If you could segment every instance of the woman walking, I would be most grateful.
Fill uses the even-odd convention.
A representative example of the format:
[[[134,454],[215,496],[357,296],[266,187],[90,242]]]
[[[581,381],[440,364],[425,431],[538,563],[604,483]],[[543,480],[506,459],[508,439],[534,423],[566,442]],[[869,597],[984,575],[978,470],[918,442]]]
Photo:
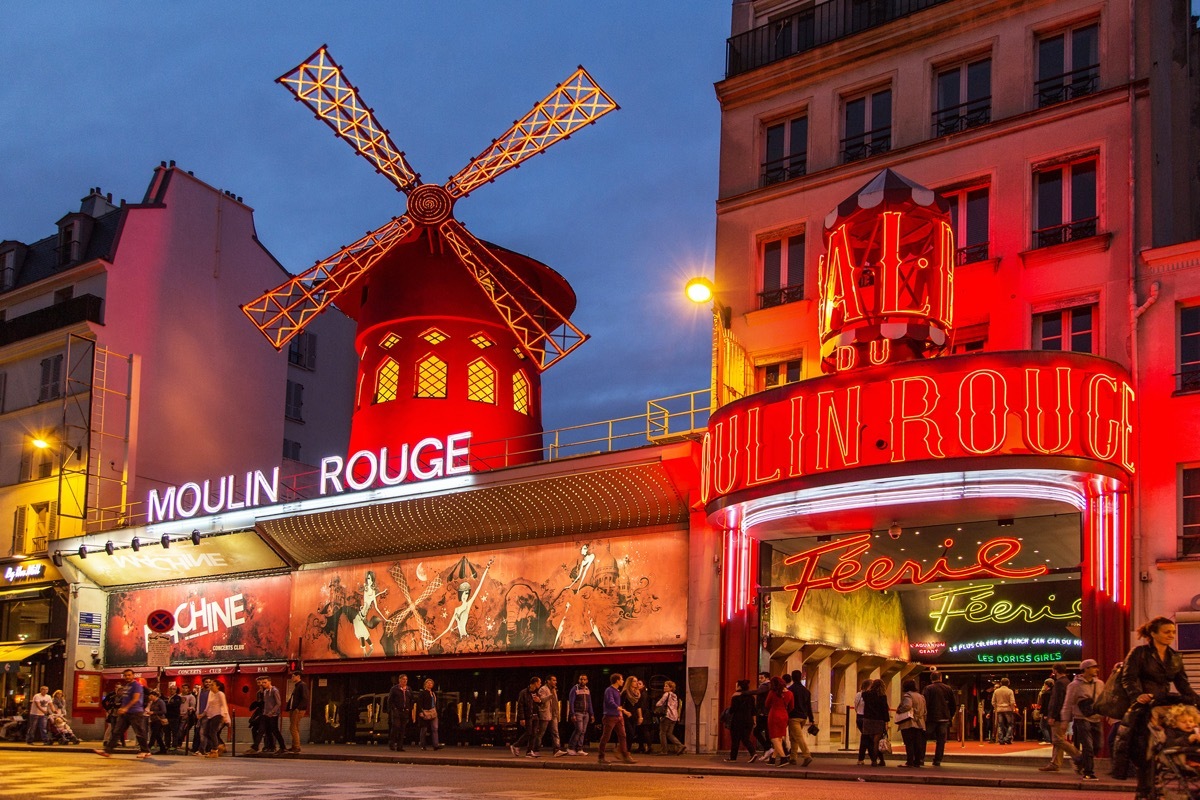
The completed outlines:
[[[655,708],[659,718],[659,739],[662,754],[669,754],[678,755],[683,753],[685,749],[684,744],[674,735],[675,728],[679,721],[680,702],[678,696],[675,692],[676,686],[675,682],[669,680],[664,683],[664,692],[657,702]]]
[[[759,759],[751,734],[755,724],[756,708],[755,695],[750,693],[748,680],[739,680],[736,685],[736,690],[731,699],[729,708],[730,716],[730,730],[732,742],[730,754],[726,762],[734,762],[738,761],[739,745],[744,747],[750,753],[749,764]]]
[[[925,735],[926,711],[926,702],[921,692],[917,691],[917,685],[915,679],[904,680],[902,699],[896,710],[896,720],[904,742],[907,762],[900,767],[918,768],[923,767],[926,742]]]
[[[792,693],[786,690],[782,680],[778,675],[770,678],[770,686],[765,697],[764,706],[767,712],[767,731],[773,750],[768,762],[773,766],[784,767],[788,762],[782,742],[788,731],[788,716],[794,702]]]
[[[438,736],[438,719],[437,696],[434,690],[434,682],[432,678],[426,678],[423,684],[423,688],[418,696],[416,704],[418,720],[419,742],[421,750],[426,750],[426,734],[430,733],[430,743],[435,751],[441,749]]]
[[[1176,639],[1176,625],[1169,619],[1161,616],[1150,620],[1138,629],[1137,635],[1148,642],[1133,648],[1126,657],[1123,670],[1122,683],[1128,696],[1133,702],[1122,723],[1130,730],[1127,747],[1130,761],[1137,766],[1137,799],[1153,797],[1153,780],[1152,760],[1148,757],[1150,712],[1155,705],[1177,702],[1167,697],[1172,686],[1179,692],[1183,701],[1194,705],[1198,700],[1197,695],[1190,685],[1180,654],[1170,646]]]
[[[863,694],[863,736],[867,741],[867,752],[871,759],[872,766],[885,766],[884,754],[879,750],[879,743],[886,735],[890,715],[883,680],[875,679]]]
[[[643,722],[642,697],[642,684],[637,677],[632,675],[627,678],[622,696],[622,708],[629,713],[623,716],[628,746],[630,753],[647,753],[649,749],[640,733]]]

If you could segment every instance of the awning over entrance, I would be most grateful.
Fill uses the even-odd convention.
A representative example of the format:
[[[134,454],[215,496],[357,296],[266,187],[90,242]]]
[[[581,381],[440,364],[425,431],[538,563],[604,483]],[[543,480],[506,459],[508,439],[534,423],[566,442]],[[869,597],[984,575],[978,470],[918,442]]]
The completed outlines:
[[[0,670],[7,672],[15,671],[24,662],[34,656],[60,643],[61,640],[52,640],[48,641],[26,642],[0,642]]]
[[[664,663],[683,662],[686,648],[680,647],[626,648],[618,650],[597,650],[555,651],[538,653],[520,652],[476,656],[456,655],[447,656],[380,659],[359,659],[329,662],[305,661],[304,668],[306,672],[314,675],[366,672],[423,672],[437,670],[477,670],[527,666],[532,669],[559,666],[580,666],[601,663],[605,665]]]

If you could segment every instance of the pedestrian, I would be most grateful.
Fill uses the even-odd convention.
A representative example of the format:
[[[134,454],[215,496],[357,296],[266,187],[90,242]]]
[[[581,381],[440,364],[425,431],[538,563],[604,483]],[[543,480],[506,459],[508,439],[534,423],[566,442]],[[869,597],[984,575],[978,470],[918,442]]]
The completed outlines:
[[[875,679],[863,694],[864,713],[863,726],[863,734],[867,741],[867,752],[871,759],[872,766],[885,766],[885,756],[879,747],[879,742],[887,736],[890,714],[883,680]]]
[[[806,731],[815,721],[811,693],[802,683],[803,673],[798,669],[791,672],[791,683],[788,688],[794,697],[788,720],[788,734],[790,745],[790,763],[798,764],[798,752],[803,754],[803,761],[800,765],[807,768],[813,761],[806,739]]]
[[[1153,783],[1153,761],[1148,755],[1150,713],[1154,706],[1168,701],[1168,696],[1172,687],[1182,696],[1169,701],[1197,705],[1197,695],[1191,686],[1180,654],[1171,646],[1176,637],[1176,624],[1167,618],[1160,616],[1150,620],[1138,628],[1137,635],[1147,643],[1132,648],[1126,657],[1122,675],[1122,685],[1133,704],[1122,721],[1129,731],[1126,749],[1130,760],[1137,768],[1137,798],[1155,797]]]
[[[540,742],[545,730],[540,712],[541,704],[540,692],[541,686],[541,676],[531,676],[526,687],[519,692],[516,702],[518,723],[521,728],[522,733],[510,747],[514,756],[519,757],[523,754],[529,758],[540,758]]]
[[[756,712],[754,734],[761,749],[764,753],[771,749],[767,727],[767,713],[765,707],[765,700],[770,687],[770,675],[765,672],[759,672],[757,678],[758,682],[755,694]]]
[[[642,696],[640,680],[635,676],[631,675],[626,678],[621,696],[622,709],[627,712],[624,716],[624,721],[627,745],[631,753],[646,751],[640,736],[640,728],[642,721],[641,696]]]
[[[291,743],[290,752],[298,755],[301,751],[301,721],[307,715],[309,708],[308,686],[304,683],[301,671],[297,670],[290,675],[291,689],[288,695],[286,707],[288,712]]]
[[[442,749],[438,736],[439,722],[438,718],[437,695],[434,689],[435,684],[432,678],[426,678],[423,684],[423,688],[419,694],[417,700],[419,743],[422,750],[426,749],[426,737],[428,733],[432,748],[436,751]]]
[[[249,706],[250,715],[248,721],[252,737],[252,746],[247,750],[248,754],[257,754],[262,752],[262,743],[265,732],[265,725],[263,717],[263,713],[265,686],[263,676],[255,677],[256,695],[255,699]]]
[[[1044,713],[1049,717],[1053,747],[1051,761],[1037,770],[1045,772],[1058,771],[1062,765],[1064,752],[1070,755],[1073,760],[1079,758],[1082,753],[1066,738],[1070,724],[1070,717],[1064,722],[1062,715],[1069,684],[1066,668],[1060,664],[1056,664],[1051,667],[1051,676],[1054,681]]]
[[[166,707],[166,717],[165,740],[168,751],[175,751],[179,744],[179,736],[181,716],[183,701],[175,682],[166,682],[164,703]]]
[[[131,669],[125,669],[122,674],[126,685],[120,705],[117,709],[117,720],[113,730],[102,748],[94,751],[99,755],[109,758],[114,751],[117,742],[122,740],[125,732],[129,727],[133,728],[139,749],[138,758],[143,759],[150,757],[146,726],[145,707],[146,694],[144,688]]]
[[[176,749],[183,748],[186,752],[188,735],[197,726],[197,697],[191,684],[184,683],[181,688],[181,695],[179,729],[175,739]]]
[[[283,701],[278,688],[274,687],[272,679],[268,676],[262,678],[264,687],[263,700],[264,744],[265,751],[277,754],[282,754],[287,751],[287,746],[283,739],[280,726],[283,708]]]
[[[777,675],[769,680],[769,689],[764,701],[764,707],[767,711],[768,734],[774,751],[767,762],[773,766],[784,767],[788,762],[783,748],[782,739],[787,735],[789,714],[794,702],[794,695],[785,689],[782,679]]]
[[[932,762],[933,767],[941,766],[948,737],[951,722],[957,708],[957,700],[954,690],[944,684],[942,672],[933,672],[931,683],[925,687],[922,693],[926,703],[926,742],[931,734],[935,743],[935,750]],[[924,751],[920,762],[924,763]]]
[[[168,722],[166,715],[167,707],[158,690],[150,690],[147,694],[147,701],[144,714],[148,718],[150,733],[149,746],[152,750],[157,745],[159,755],[167,755],[166,733]]]
[[[664,692],[655,705],[655,713],[659,720],[659,729],[658,736],[662,754],[681,755],[685,749],[684,744],[675,736],[675,730],[680,718],[680,701],[676,691],[676,685],[674,681],[668,680],[664,682]]]
[[[924,765],[927,705],[923,694],[917,690],[916,680],[908,679],[902,683],[903,696],[896,710],[895,719],[905,745],[906,761],[901,767],[920,768]]]
[[[217,758],[224,749],[221,737],[222,728],[230,721],[226,696],[219,682],[214,677],[204,680],[204,687],[199,704],[198,724],[201,728],[200,747],[196,754],[211,758]]]
[[[868,743],[866,735],[863,732],[863,726],[865,711],[864,696],[869,689],[872,682],[869,678],[861,683],[859,691],[855,694],[854,702],[856,717],[856,726],[860,735],[857,764],[861,766],[865,764],[865,760],[868,750]]]
[[[389,727],[389,748],[394,751],[404,751],[407,727],[413,716],[414,699],[413,692],[408,686],[408,675],[399,673],[390,691],[388,697]]]
[[[1046,677],[1033,706],[1033,719],[1038,722],[1039,732],[1039,743],[1051,743],[1050,722],[1045,710],[1048,704],[1049,697],[1054,684],[1053,679]]]
[[[47,686],[41,686],[38,692],[34,694],[30,701],[26,734],[26,745],[32,745],[35,737],[44,745],[50,745],[47,722],[49,717],[54,712],[53,701]]]
[[[623,705],[621,690],[624,684],[624,677],[619,673],[611,673],[610,678],[610,685],[605,691],[603,700],[602,731],[599,743],[598,763],[607,763],[605,754],[607,743],[615,731],[617,739],[616,745],[618,756],[626,763],[631,764],[636,763],[629,753],[624,721],[630,713]]]
[[[1011,688],[1009,678],[1002,677],[992,696],[992,705],[995,716],[997,741],[999,745],[1009,745],[1013,743],[1015,727],[1015,716],[1017,709],[1015,694]]]
[[[545,729],[550,734],[555,758],[567,755],[567,750],[562,748],[558,724],[561,713],[561,704],[557,694],[557,676],[551,675],[546,678],[539,692],[539,713]]]
[[[732,741],[730,754],[726,762],[738,762],[739,746],[743,746],[750,754],[749,763],[753,763],[759,759],[759,754],[755,746],[752,735],[756,719],[756,708],[757,700],[756,693],[751,693],[748,680],[743,679],[737,682],[735,691],[731,698],[729,708],[730,731]]]
[[[589,684],[589,677],[585,674],[580,674],[576,683],[569,692],[568,705],[574,721],[574,730],[568,748],[568,755],[587,755],[586,748],[587,733],[590,726],[594,721],[594,709]]]
[[[1075,761],[1076,772],[1085,780],[1092,781],[1098,780],[1094,770],[1094,759],[1100,743],[1100,715],[1092,712],[1092,706],[1103,687],[1103,682],[1096,679],[1100,669],[1095,659],[1085,659],[1080,665],[1080,671],[1068,687],[1059,719],[1073,724],[1074,743],[1081,753]]]
[[[65,697],[62,689],[58,689],[53,692],[51,698],[53,714],[64,718],[67,716],[66,709]]]

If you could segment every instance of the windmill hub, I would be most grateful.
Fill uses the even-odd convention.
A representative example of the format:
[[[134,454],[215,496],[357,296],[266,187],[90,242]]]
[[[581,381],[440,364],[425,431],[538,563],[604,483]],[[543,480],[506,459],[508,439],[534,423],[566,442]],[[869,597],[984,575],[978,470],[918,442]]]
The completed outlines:
[[[448,191],[441,186],[433,184],[423,184],[414,188],[409,194],[407,206],[407,214],[418,224],[428,226],[438,225],[451,217],[454,203],[454,199]]]

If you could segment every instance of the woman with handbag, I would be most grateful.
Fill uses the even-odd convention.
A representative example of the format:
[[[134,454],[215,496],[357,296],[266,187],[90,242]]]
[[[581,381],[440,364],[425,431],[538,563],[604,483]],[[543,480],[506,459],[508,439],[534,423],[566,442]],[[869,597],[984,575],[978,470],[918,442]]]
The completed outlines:
[[[905,745],[906,761],[901,767],[918,768],[923,767],[926,742],[925,736],[926,704],[924,697],[917,689],[916,681],[912,679],[903,681],[903,695],[896,711],[896,721]]]
[[[432,746],[435,751],[441,749],[438,737],[438,720],[437,697],[435,692],[433,679],[427,678],[424,682],[422,691],[419,693],[416,704],[419,735],[419,743],[422,750],[426,750],[426,732],[430,733]]]
[[[674,732],[680,718],[680,706],[679,697],[675,692],[676,686],[675,682],[669,680],[664,683],[664,692],[657,702],[655,708],[655,715],[658,720],[659,732],[659,739],[663,754],[671,754],[678,755],[683,753],[685,748],[682,742],[676,737]]]
[[[867,740],[867,753],[871,759],[872,766],[885,766],[885,754],[890,751],[890,744],[880,745],[885,741],[890,715],[883,680],[875,679],[863,694],[863,703],[864,707],[862,736]]]

